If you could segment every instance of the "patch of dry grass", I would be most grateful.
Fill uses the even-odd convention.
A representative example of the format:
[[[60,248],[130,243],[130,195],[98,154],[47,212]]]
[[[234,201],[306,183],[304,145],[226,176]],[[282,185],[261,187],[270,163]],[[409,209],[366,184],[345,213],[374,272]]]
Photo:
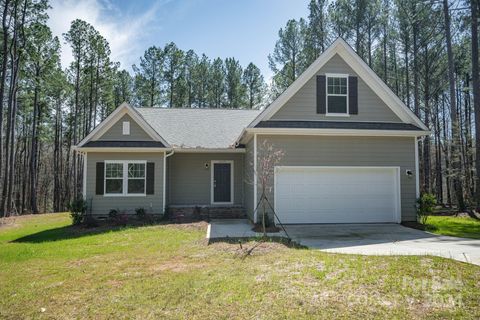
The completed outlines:
[[[293,248],[277,242],[258,243],[254,240],[242,244],[222,242],[206,245],[205,240],[206,223],[175,224],[96,230],[75,230],[67,227],[69,219],[64,213],[16,219],[16,227],[0,229],[0,318],[62,319],[67,318],[98,319],[124,318],[151,319],[164,318],[181,319],[256,318],[261,319],[284,318],[306,319],[315,318],[439,318],[480,318],[480,267],[436,257],[380,257],[330,254],[312,250]],[[253,247],[252,254],[245,256],[243,251]]]

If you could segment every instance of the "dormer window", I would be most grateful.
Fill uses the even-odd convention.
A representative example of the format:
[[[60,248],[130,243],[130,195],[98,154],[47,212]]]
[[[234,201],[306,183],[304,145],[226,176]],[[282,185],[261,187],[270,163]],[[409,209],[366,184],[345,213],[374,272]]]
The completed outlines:
[[[123,124],[123,131],[122,129],[123,135],[130,135],[130,122],[128,121],[124,121]]]
[[[326,114],[332,116],[349,116],[348,103],[348,75],[340,74],[327,74],[326,77]]]

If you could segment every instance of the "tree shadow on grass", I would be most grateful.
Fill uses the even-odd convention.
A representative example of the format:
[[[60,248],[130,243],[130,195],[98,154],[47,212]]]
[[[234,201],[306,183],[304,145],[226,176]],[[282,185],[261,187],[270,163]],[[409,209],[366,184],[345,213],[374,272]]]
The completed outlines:
[[[72,225],[61,227],[44,230],[18,238],[9,242],[16,243],[40,243],[57,241],[81,238],[82,237],[97,235],[105,233],[122,231],[126,230],[152,226],[165,225],[177,225],[188,224],[192,222],[182,222],[182,223],[171,221],[161,221],[153,223],[138,223],[119,226],[104,224],[96,227],[74,226]]]

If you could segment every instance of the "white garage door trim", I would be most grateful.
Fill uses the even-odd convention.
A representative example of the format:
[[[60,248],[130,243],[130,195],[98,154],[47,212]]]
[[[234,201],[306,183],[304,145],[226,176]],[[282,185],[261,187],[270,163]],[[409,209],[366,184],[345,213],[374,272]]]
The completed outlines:
[[[401,172],[400,167],[396,166],[275,166],[274,171],[274,208],[275,212],[278,212],[277,207],[277,185],[278,179],[277,177],[278,173],[285,169],[345,169],[391,169],[394,176],[394,183],[395,193],[394,197],[395,219],[395,223],[401,223],[401,188],[400,181],[401,183],[400,172]]]

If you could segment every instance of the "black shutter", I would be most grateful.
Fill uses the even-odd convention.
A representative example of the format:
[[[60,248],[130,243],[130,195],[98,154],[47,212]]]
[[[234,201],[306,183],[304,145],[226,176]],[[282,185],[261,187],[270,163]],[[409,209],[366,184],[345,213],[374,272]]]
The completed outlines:
[[[348,81],[349,95],[349,114],[358,114],[358,78],[354,76],[349,76]]]
[[[96,165],[96,195],[103,195],[104,193],[104,162],[97,162]]]
[[[325,75],[318,75],[317,78],[317,96],[316,94],[317,112],[319,114],[326,114],[326,79]]]
[[[146,194],[150,194],[148,195],[154,194],[154,187],[155,167],[155,163],[151,162],[148,162],[147,164],[146,177],[147,181],[146,182]]]

